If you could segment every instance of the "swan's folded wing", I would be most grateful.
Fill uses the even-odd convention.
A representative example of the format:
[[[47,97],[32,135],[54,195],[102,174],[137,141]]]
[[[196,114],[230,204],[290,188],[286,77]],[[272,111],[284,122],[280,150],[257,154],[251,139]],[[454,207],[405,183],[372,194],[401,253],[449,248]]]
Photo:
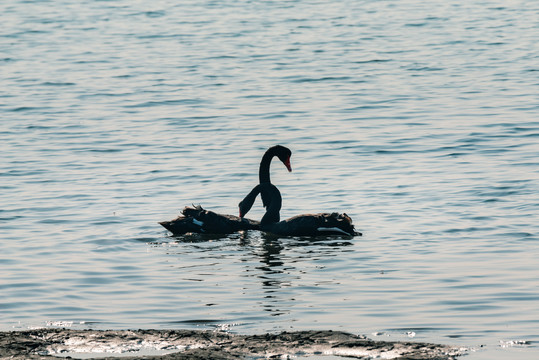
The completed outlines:
[[[221,234],[226,234],[244,230],[259,229],[259,223],[260,222],[232,215],[219,214],[212,211],[206,210],[199,206],[194,207],[185,207],[179,217],[170,221],[160,222],[160,224],[175,235],[182,235],[188,233]]]

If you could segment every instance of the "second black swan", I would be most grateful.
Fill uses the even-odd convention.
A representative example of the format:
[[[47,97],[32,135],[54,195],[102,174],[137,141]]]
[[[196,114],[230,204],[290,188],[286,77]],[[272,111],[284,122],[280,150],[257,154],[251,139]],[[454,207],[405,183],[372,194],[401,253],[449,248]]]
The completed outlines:
[[[363,235],[356,231],[352,223],[352,219],[345,213],[341,214],[336,212],[332,213],[305,214],[292,217],[286,220],[280,221],[280,211],[282,204],[282,198],[280,192],[275,185],[271,183],[269,175],[269,166],[263,169],[261,163],[260,174],[260,183],[239,203],[240,213],[240,217],[244,217],[252,207],[257,196],[260,194],[266,211],[260,222],[260,230],[284,236],[310,236],[333,235],[359,236]]]
[[[227,234],[243,230],[260,229],[260,222],[232,215],[220,214],[204,209],[200,205],[191,207],[187,206],[182,210],[182,214],[175,219],[158,223],[175,235],[182,235],[188,233],[221,234]]]

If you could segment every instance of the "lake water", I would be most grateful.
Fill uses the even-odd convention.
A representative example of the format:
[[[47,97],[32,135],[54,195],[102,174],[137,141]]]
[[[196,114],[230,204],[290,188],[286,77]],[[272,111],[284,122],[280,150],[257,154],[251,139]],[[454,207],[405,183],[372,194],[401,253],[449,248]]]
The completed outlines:
[[[309,329],[343,330],[379,339],[408,339],[456,344],[477,349],[468,359],[536,359],[539,355],[539,29],[539,4],[535,1],[307,1],[73,1],[36,1],[6,0],[1,2],[0,57],[0,331],[50,325],[100,329],[153,328],[222,329],[244,334]],[[292,148],[292,174],[275,160],[271,179],[283,193],[282,219],[301,213],[338,211],[348,213],[364,237],[318,239],[270,238],[257,231],[215,238],[171,237],[156,222],[174,218],[185,205],[198,204],[217,212],[237,214],[237,203],[258,182],[258,164],[265,149],[278,143]],[[259,219],[264,211],[258,201],[249,217]]]

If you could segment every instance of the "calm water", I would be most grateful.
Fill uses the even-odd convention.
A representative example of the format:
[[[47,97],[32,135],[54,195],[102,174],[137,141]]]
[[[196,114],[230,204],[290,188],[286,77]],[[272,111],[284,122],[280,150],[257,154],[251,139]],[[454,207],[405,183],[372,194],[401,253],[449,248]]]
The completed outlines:
[[[535,1],[368,1],[208,1],[50,1],[3,0],[0,5],[0,141],[2,153],[0,160],[0,331],[38,326],[71,326],[75,328],[219,328],[241,333],[309,329],[344,330],[381,339],[409,339],[483,347],[469,359],[537,358],[539,351],[539,203],[539,4]],[[274,239],[257,232],[210,239],[170,237],[156,222],[174,218],[183,206],[195,203],[219,212],[237,214],[237,203],[257,182],[258,164],[265,149],[280,142],[293,150],[291,175],[276,161],[271,175],[283,194],[283,218],[306,212],[347,211],[364,237],[352,239]],[[264,214],[260,203],[250,217],[259,218]]]

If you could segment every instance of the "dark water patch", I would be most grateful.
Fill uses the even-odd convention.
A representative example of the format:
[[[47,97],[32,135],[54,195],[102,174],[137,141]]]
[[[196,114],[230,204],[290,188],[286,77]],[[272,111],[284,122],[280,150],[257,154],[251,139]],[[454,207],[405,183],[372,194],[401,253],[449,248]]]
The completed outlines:
[[[223,117],[218,115],[202,116],[188,116],[190,115],[183,117],[172,117],[162,118],[159,120],[164,120],[169,122],[175,125],[196,126],[191,123],[188,123],[191,121],[196,123],[205,122],[209,120],[213,120],[222,118]]]
[[[338,82],[351,80],[352,78],[348,76],[342,76],[338,77],[332,76],[328,76],[326,77],[313,78],[293,77],[286,77],[282,79],[287,80],[291,81],[289,82],[298,83],[310,83],[323,82],[336,81]]]
[[[14,265],[18,262],[17,261],[12,259],[0,258],[0,264],[9,265]],[[5,286],[1,285],[0,284],[0,289],[1,289]],[[1,218],[0,220],[1,222]]]
[[[55,179],[47,179],[39,178],[41,179],[29,180],[25,180],[25,183],[28,184],[43,184],[52,183],[56,183],[59,181]]]
[[[134,14],[137,15],[143,15],[149,18],[160,18],[165,16],[166,15],[166,11],[164,10],[157,10],[153,11],[148,11],[140,13]]]
[[[539,137],[539,133],[531,133],[529,134],[521,134],[520,137],[528,138],[529,137],[536,138],[534,137]]]
[[[152,237],[141,237],[132,239],[134,241],[139,242],[150,243],[154,243],[156,240],[156,238]]]
[[[62,224],[73,223],[74,221],[75,220],[65,219],[42,219],[36,222],[43,224]]]
[[[503,238],[524,239],[528,239],[532,240],[535,238],[536,234],[528,233],[530,232],[520,231],[516,231],[514,232],[502,232],[497,235],[498,236]]]
[[[374,151],[376,154],[387,155],[406,154],[415,153],[423,153],[423,150],[405,150],[407,149],[398,150],[380,149]]]
[[[160,101],[149,101],[137,104],[129,105],[125,105],[126,108],[142,108],[160,106],[165,106],[188,105],[200,105],[208,102],[204,99],[188,98],[185,99],[170,100]]]
[[[494,300],[500,303],[501,303],[505,301],[517,302],[526,301],[530,301],[534,302],[539,301],[539,294],[535,293],[527,292],[524,291],[520,292],[506,292],[500,293],[496,295]]]
[[[438,67],[427,66],[423,65],[415,64],[413,65],[404,66],[405,69],[409,71],[426,72],[434,72],[446,70],[444,68]]]
[[[26,307],[30,305],[30,303],[26,302],[8,302],[4,301],[0,303],[0,309],[2,309],[4,311],[11,311],[19,309],[17,308],[22,308]]]
[[[81,314],[87,311],[87,308],[74,306],[59,306],[57,307],[47,308],[46,310],[46,314],[44,315],[51,317],[56,317],[61,316],[66,313]]]
[[[4,290],[13,289],[23,289],[27,288],[32,289],[32,288],[36,289],[42,287],[43,285],[42,283],[36,282],[25,282],[23,279],[22,281],[15,283],[4,283],[0,285],[0,289]]]
[[[54,202],[54,199],[63,199],[82,200],[87,200],[96,199],[95,195],[93,195],[82,193],[73,193],[75,194],[71,194],[55,195],[49,199]],[[57,182],[60,180],[56,180],[53,182]]]
[[[459,157],[463,157],[471,154],[468,152],[453,152],[451,153],[440,155],[442,157],[452,157],[456,158]]]
[[[476,316],[481,317],[480,312],[484,312],[488,313],[482,316],[486,317],[490,317],[491,315],[488,311],[492,312],[494,310],[501,308],[501,306],[482,303],[483,304],[477,304],[473,305],[467,304],[468,305],[456,306],[450,308],[456,311],[471,312],[475,312]]]
[[[4,216],[0,217],[0,221],[11,221],[20,219],[25,217],[26,216],[18,215],[14,215],[12,216]]]
[[[22,37],[25,35],[43,35],[52,33],[52,29],[51,31],[47,30],[27,29],[25,30],[24,30],[9,34],[5,35],[6,37],[10,37],[17,38]]]
[[[245,95],[239,96],[239,98],[250,99],[257,99],[276,98],[282,98],[283,96],[284,95],[268,94],[249,94]]]
[[[98,149],[95,148],[91,149],[79,149],[81,150],[93,153],[118,153],[127,150],[122,147],[123,148],[116,148]]]
[[[300,114],[304,114],[304,112],[297,112],[284,111],[280,112],[272,112],[262,115],[257,116],[266,119],[270,120],[273,119],[278,119],[289,118]],[[279,127],[282,129],[291,129],[294,127],[291,125],[280,125]]]
[[[379,63],[385,63],[393,61],[392,59],[371,59],[367,60],[362,60],[352,62],[355,64],[362,64]]]
[[[102,97],[107,98],[124,97],[133,95],[133,93],[122,93],[102,92],[95,92],[97,93],[92,93],[82,94],[78,95],[78,98],[82,100],[90,98],[95,98]]]
[[[112,266],[111,268],[112,270],[123,271],[138,271],[141,269],[137,266],[133,265],[118,265],[116,266]]]
[[[111,77],[113,78],[120,79],[128,79],[133,78],[138,76],[139,75],[131,74],[123,74],[119,75],[115,75]]]
[[[28,125],[27,127],[26,125],[26,129],[33,130],[47,130],[54,129],[54,127],[53,126],[41,125]]]
[[[42,107],[24,106],[19,106],[21,107],[16,107],[9,110],[9,111],[16,112],[35,112],[44,111],[52,108],[48,107]]]
[[[70,86],[75,86],[76,84],[77,83],[69,82],[52,82],[46,81],[48,82],[44,82],[40,85],[47,86],[57,87]]]
[[[183,41],[186,39],[191,39],[196,38],[196,35],[187,33],[157,33],[155,34],[139,34],[135,37],[138,39],[145,40],[154,40],[161,39],[165,40],[170,39],[177,39],[181,41]],[[196,68],[199,66],[197,65],[193,65],[192,68]]]
[[[500,202],[507,201],[507,200],[495,198],[492,198],[488,199],[482,201],[485,203],[489,203]]]
[[[0,172],[0,176],[6,176],[21,177],[37,175],[41,175],[49,172],[48,170],[42,169],[33,169],[29,170],[10,170],[6,172]]]
[[[91,286],[100,285],[104,285],[116,283],[116,279],[110,278],[111,277],[107,274],[108,275],[98,276],[85,276],[79,279],[77,283],[84,286],[85,285],[93,285]]]
[[[486,232],[495,230],[495,228],[493,227],[469,227],[465,228],[453,228],[444,230],[445,233],[453,234],[454,233],[463,233],[482,232]]]
[[[343,109],[343,111],[350,112],[355,112],[365,110],[380,110],[389,109],[393,106],[389,105],[375,104],[377,105],[362,105],[354,107],[348,108]]]
[[[94,221],[90,224],[96,226],[102,226],[118,224],[124,223],[122,219],[116,219],[112,218],[108,220]]]
[[[403,26],[407,27],[423,27],[429,24],[428,22],[421,22],[419,23],[408,23]]]
[[[84,60],[79,60],[72,62],[75,64],[80,65],[84,65],[101,64],[109,64],[113,61],[109,60],[94,60],[86,59]]]
[[[234,55],[217,55],[215,56],[211,56],[204,59],[207,60],[219,60],[234,59],[238,59],[238,57]]]

